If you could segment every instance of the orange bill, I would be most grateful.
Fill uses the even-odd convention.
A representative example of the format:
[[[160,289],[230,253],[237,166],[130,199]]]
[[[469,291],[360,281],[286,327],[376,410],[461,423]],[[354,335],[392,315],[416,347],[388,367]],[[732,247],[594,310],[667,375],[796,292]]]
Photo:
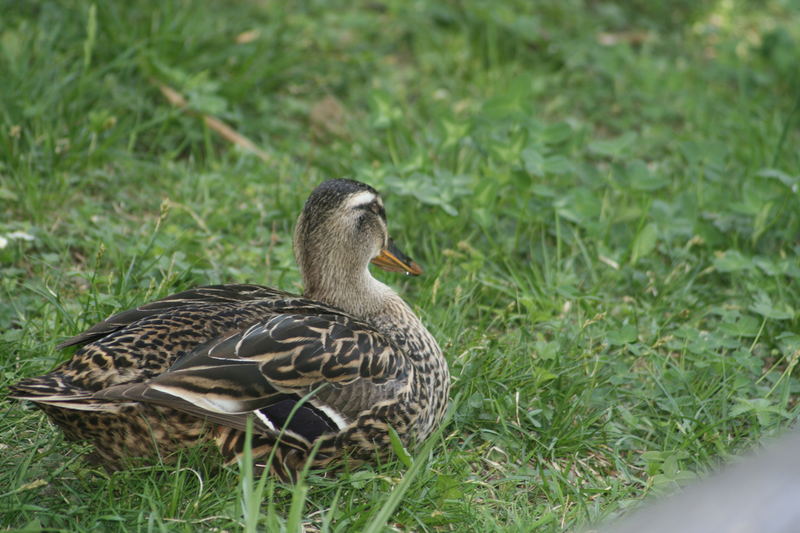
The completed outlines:
[[[382,249],[378,256],[372,259],[371,262],[384,270],[392,272],[403,272],[407,274],[416,276],[422,274],[422,270],[420,266],[397,248],[392,240],[390,239],[386,248]]]

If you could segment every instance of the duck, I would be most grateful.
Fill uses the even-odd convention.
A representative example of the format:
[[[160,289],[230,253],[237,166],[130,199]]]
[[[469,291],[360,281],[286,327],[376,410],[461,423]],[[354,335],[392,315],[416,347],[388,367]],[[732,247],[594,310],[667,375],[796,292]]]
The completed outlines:
[[[211,441],[229,466],[243,458],[248,442],[253,465],[282,480],[293,481],[304,468],[333,469],[378,461],[392,453],[394,434],[408,448],[420,443],[440,424],[448,403],[450,376],[440,345],[411,308],[392,288],[374,278],[369,265],[413,276],[423,274],[420,266],[403,253],[389,236],[383,200],[376,188],[350,179],[332,179],[317,185],[306,201],[295,226],[293,248],[305,290],[299,295],[255,284],[223,284],[197,287],[117,313],[59,344],[56,348],[78,347],[72,357],[45,375],[24,379],[10,387],[9,397],[35,403],[69,439],[93,444],[91,458],[114,470],[154,458],[168,463],[183,449]]]

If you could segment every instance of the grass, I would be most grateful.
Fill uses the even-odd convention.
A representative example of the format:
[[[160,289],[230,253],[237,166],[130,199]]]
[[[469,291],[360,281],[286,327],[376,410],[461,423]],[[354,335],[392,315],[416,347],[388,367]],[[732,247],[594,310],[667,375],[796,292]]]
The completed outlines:
[[[157,465],[109,474],[85,462],[82,446],[66,442],[38,411],[4,399],[0,418],[0,525],[30,531],[149,530],[388,531],[560,531],[618,515],[649,494],[664,494],[793,423],[797,417],[800,298],[800,110],[800,10],[793,1],[672,3],[668,11],[649,3],[543,2],[308,2],[292,3],[168,1],[121,2],[3,2],[0,41],[0,367],[3,384],[47,371],[66,357],[54,344],[115,311],[198,284],[246,281],[300,290],[289,235],[308,191],[327,177],[355,177],[384,190],[394,237],[427,271],[415,281],[383,276],[411,302],[446,350],[453,377],[452,418],[432,442],[416,452],[410,469],[402,459],[328,479],[312,472],[296,487],[241,477],[237,468],[218,469],[202,450],[189,451],[178,466]],[[227,142],[197,116],[197,112],[225,121],[265,152],[263,160]],[[159,82],[183,93],[195,115],[176,109],[159,93]]]

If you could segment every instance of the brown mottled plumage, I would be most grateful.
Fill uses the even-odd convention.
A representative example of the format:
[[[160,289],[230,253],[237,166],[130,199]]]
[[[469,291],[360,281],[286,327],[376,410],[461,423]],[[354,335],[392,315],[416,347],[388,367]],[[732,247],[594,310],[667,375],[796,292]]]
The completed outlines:
[[[99,457],[115,468],[132,458],[159,455],[166,460],[176,451],[199,442],[214,440],[227,461],[235,461],[243,450],[247,418],[254,419],[253,454],[261,466],[274,450],[271,472],[284,479],[292,478],[307,461],[313,445],[320,446],[312,464],[323,467],[345,455],[354,463],[367,461],[390,450],[388,433],[390,425],[407,445],[424,439],[442,419],[449,390],[449,372],[437,342],[401,298],[369,274],[370,261],[388,270],[419,274],[419,267],[396,249],[388,237],[382,200],[375,189],[351,180],[328,180],[313,191],[299,217],[295,235],[295,254],[306,286],[303,297],[256,285],[222,285],[194,288],[113,316],[58,346],[81,346],[71,359],[44,376],[25,379],[11,387],[11,397],[35,402],[71,438],[92,441]]]

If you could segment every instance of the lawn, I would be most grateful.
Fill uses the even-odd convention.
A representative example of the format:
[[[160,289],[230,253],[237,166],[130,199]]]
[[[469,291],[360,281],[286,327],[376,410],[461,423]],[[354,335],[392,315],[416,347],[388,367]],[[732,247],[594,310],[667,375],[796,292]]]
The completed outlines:
[[[384,531],[556,531],[578,528],[620,515],[648,496],[667,493],[793,424],[799,413],[800,316],[800,4],[791,0],[650,3],[582,0],[316,1],[292,2],[144,0],[135,2],[2,0],[0,20],[0,384],[43,373],[70,356],[54,345],[112,313],[195,285],[245,281],[301,291],[291,249],[293,223],[309,191],[327,177],[352,177],[384,191],[390,227],[397,243],[427,271],[417,279],[377,273],[402,293],[441,342],[452,372],[452,409],[442,431],[411,455],[332,478],[312,472],[296,487],[250,477],[236,468],[221,468],[210,450],[191,450],[178,463],[110,473],[85,461],[86,446],[66,442],[37,409],[0,397],[0,525],[32,531]]]

